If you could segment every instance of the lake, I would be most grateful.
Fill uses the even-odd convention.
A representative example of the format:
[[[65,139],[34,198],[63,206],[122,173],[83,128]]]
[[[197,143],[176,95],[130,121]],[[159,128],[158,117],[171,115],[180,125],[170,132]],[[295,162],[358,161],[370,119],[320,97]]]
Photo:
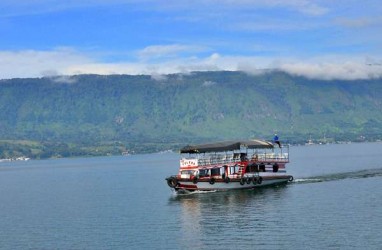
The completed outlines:
[[[174,153],[93,158],[59,159],[19,162],[0,162],[0,249],[236,249],[382,249],[382,143],[354,143],[349,144],[295,146],[290,148],[290,162],[287,166],[288,173],[294,175],[295,181],[286,185],[250,190],[199,193],[188,195],[175,195],[166,184],[165,177],[178,173],[179,155]]]

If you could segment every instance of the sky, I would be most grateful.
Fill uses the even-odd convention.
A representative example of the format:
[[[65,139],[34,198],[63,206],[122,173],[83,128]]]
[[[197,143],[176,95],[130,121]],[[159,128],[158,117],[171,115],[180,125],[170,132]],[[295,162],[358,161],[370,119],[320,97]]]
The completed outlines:
[[[212,70],[239,70],[255,74],[271,69],[280,70],[296,75],[325,80],[340,79],[346,80],[375,78],[382,77],[382,5],[380,0],[226,0],[52,0],[0,0],[0,79],[86,74],[144,74],[157,75]]]

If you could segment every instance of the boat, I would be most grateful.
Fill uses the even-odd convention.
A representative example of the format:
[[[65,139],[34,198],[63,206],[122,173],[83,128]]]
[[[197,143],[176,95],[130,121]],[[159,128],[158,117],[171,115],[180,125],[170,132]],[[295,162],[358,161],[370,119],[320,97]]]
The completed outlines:
[[[311,135],[309,139],[305,144],[306,145],[314,145],[315,144],[311,138]]]
[[[222,191],[234,189],[252,189],[265,186],[286,183],[293,181],[293,176],[286,173],[286,164],[289,163],[289,145],[275,146],[270,142],[262,140],[245,140],[241,141],[226,141],[197,145],[190,145],[185,147],[180,150],[181,157],[180,162],[180,166],[178,174],[167,177],[166,180],[169,187],[179,193],[187,193],[197,191]]]

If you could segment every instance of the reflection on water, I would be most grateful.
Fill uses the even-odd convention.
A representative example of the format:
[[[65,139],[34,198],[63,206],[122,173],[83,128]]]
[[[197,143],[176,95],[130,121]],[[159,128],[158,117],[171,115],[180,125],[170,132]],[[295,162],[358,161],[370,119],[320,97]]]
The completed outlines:
[[[195,192],[187,194],[174,194],[169,198],[169,202],[188,202],[209,203],[207,204],[216,203],[223,203],[227,206],[231,205],[244,204],[251,200],[258,198],[262,198],[261,196],[273,194],[278,194],[287,187],[285,183],[284,185],[272,186],[260,188],[249,190],[248,189],[242,190],[235,190],[215,192],[216,191],[209,191]]]
[[[237,237],[241,237],[244,233],[251,237],[256,237],[257,230],[266,230],[265,221],[275,220],[268,215],[271,213],[277,213],[280,208],[277,203],[282,203],[284,199],[288,199],[286,193],[288,188],[285,184],[280,186],[268,187],[251,190],[235,190],[223,192],[197,193],[186,195],[174,195],[169,200],[170,205],[180,206],[180,225],[182,236],[182,244],[191,244],[195,247],[200,248],[205,248],[209,246],[213,246],[213,242],[225,241],[227,243],[235,243]],[[195,243],[194,239],[201,239]],[[234,227],[235,231],[231,231]]]

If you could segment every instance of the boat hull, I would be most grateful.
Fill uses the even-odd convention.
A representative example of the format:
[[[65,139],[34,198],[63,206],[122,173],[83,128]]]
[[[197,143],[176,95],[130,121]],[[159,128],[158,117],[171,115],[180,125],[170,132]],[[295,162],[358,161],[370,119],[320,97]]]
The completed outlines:
[[[227,183],[225,180],[221,179],[214,180],[212,183],[210,179],[200,180],[196,183],[190,180],[186,180],[178,179],[177,184],[173,187],[175,191],[179,192],[190,191],[188,192],[197,191],[224,191],[229,190],[248,189],[252,189],[271,185],[284,184],[289,182],[293,180],[293,177],[290,175],[286,175],[282,176],[274,176],[272,177],[268,176],[264,176],[259,178],[253,179],[254,178],[246,179],[232,179]]]

